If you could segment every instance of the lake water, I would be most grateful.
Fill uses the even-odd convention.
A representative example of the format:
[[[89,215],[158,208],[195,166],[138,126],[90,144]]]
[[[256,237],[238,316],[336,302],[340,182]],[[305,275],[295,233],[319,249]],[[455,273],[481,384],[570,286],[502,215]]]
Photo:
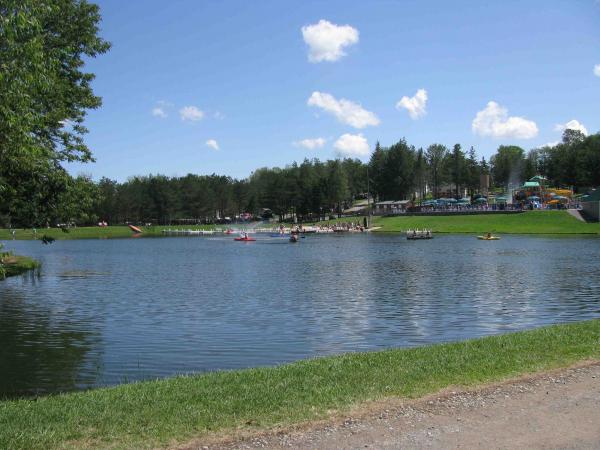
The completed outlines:
[[[402,235],[368,234],[346,235],[310,235],[295,245],[283,239],[262,237],[255,243],[235,243],[231,237],[190,237],[143,239],[57,241],[51,245],[25,241],[6,241],[7,248],[42,260],[40,276],[15,277],[0,283],[0,397],[42,394],[174,375],[181,373],[272,365],[314,356],[442,342],[600,317],[600,238],[574,238],[505,236],[499,241],[480,241],[471,236],[441,235],[430,241],[407,241]]]

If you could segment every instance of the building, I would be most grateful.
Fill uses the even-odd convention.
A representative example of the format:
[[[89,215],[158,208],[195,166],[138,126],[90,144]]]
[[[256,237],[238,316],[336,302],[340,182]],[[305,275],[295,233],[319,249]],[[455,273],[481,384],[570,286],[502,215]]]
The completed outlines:
[[[582,209],[586,216],[591,219],[596,221],[600,221],[600,188],[591,192],[589,195],[582,197],[581,201]]]
[[[379,215],[392,214],[396,214],[401,213],[406,211],[406,208],[412,205],[412,202],[409,200],[403,200],[401,201],[384,201],[375,203],[374,214]]]

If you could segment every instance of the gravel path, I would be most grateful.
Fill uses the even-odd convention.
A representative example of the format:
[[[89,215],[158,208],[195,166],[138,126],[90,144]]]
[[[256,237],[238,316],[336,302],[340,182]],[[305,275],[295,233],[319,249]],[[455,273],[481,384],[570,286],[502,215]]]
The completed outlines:
[[[355,449],[374,448],[378,449],[417,448],[486,448],[545,448],[600,449],[600,361],[586,365],[524,378],[471,391],[456,390],[414,401],[393,400],[376,403],[355,411],[354,415],[306,426],[302,429],[266,434],[227,443],[197,443],[187,448],[209,449],[287,449],[291,448],[310,449]]]

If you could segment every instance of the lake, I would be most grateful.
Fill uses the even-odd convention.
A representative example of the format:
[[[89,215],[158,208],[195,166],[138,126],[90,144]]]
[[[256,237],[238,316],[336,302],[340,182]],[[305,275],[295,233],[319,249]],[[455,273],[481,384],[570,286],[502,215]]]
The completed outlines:
[[[257,243],[236,243],[229,237],[175,237],[171,238],[57,241],[48,247],[33,241],[7,241],[6,248],[39,259],[43,265],[39,275],[16,277],[0,282],[0,398],[75,390],[185,373],[273,365],[315,356],[443,342],[600,317],[600,238],[504,235],[500,241],[479,241],[472,236],[440,235],[430,241],[408,241],[400,234],[310,235],[293,245],[284,239],[258,236]]]

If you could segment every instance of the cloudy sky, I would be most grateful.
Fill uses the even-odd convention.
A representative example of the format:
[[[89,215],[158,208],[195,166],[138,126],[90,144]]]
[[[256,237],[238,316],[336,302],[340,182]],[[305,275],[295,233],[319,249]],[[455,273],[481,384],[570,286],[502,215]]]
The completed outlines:
[[[600,132],[600,0],[470,2],[370,1],[312,1],[248,0],[228,1],[98,0],[103,18],[101,35],[114,45],[109,53],[89,62],[88,68],[98,75],[93,88],[105,100],[102,108],[89,114],[87,140],[98,162],[89,166],[72,165],[71,171],[124,180],[129,176],[152,173],[174,175],[219,173],[243,178],[258,166],[280,166],[305,157],[332,158],[343,155],[367,160],[377,140],[388,146],[403,137],[416,146],[459,143],[466,149],[473,145],[480,156],[489,157],[500,144],[517,144],[527,149],[558,141],[564,128],[576,128],[588,133]]]

